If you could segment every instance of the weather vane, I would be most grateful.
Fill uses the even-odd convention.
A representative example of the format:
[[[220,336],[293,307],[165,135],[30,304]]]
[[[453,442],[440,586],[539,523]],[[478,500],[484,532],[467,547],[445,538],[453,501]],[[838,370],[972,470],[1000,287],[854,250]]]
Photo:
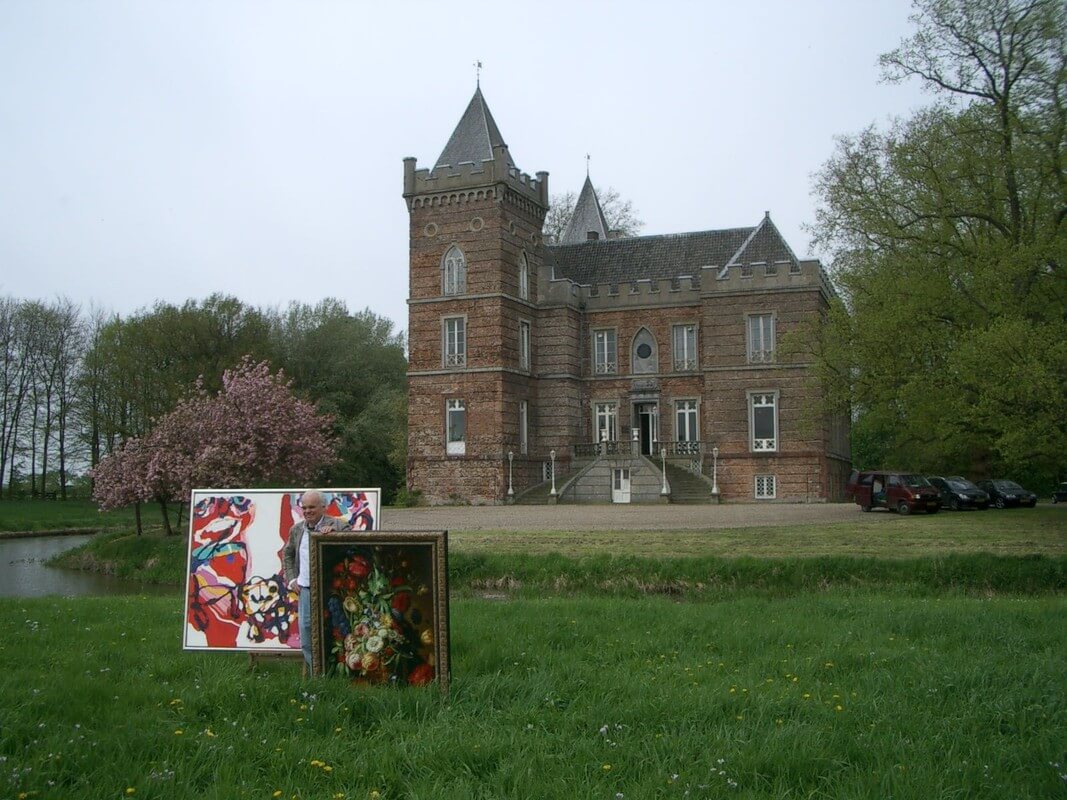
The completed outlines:
[[[585,157],[587,164],[587,177],[589,176],[590,172],[590,164],[591,156],[588,152]]]
[[[480,88],[480,72],[482,67],[482,63],[480,60],[476,60],[474,63],[476,70],[476,86]]]

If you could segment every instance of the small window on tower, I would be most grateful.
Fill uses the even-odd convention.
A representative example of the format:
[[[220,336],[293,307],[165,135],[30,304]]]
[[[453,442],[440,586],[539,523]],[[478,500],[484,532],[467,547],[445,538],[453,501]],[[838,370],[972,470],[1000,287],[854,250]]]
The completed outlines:
[[[466,293],[466,264],[463,252],[453,245],[446,253],[442,262],[443,278],[443,294],[448,295],[454,295]]]

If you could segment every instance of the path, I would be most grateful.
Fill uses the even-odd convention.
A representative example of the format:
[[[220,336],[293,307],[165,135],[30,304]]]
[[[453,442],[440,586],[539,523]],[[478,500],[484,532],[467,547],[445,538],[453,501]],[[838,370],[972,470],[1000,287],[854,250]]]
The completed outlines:
[[[862,517],[864,522],[895,519],[896,515],[885,513],[863,514],[855,504],[728,504],[724,505],[628,505],[445,506],[402,509],[386,508],[382,510],[382,528],[396,530],[443,529],[453,531],[608,531],[635,530],[703,530],[715,528],[757,527],[792,525],[816,525],[857,521]]]

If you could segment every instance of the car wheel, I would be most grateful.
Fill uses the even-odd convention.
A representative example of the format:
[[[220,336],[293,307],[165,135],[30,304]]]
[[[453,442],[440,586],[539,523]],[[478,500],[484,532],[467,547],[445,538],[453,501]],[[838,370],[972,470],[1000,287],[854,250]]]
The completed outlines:
[[[1035,508],[1036,506],[1036,501],[1033,501],[1028,504],[1029,509],[1030,508]]]
[[[1052,504],[1057,504],[1058,502],[1058,498],[1054,495],[1052,498]]]
[[[957,498],[953,498],[950,503],[950,507],[952,511],[960,511],[961,509],[960,503]]]
[[[941,507],[934,507],[932,508],[928,508],[927,511],[928,514],[935,514],[939,512],[940,508]]]
[[[907,515],[910,513],[910,509],[907,503],[902,501],[898,505],[897,509],[899,514],[903,515]]]
[[[873,508],[869,505],[862,505],[860,509],[864,512],[870,512]]]
[[[1005,507],[1005,501],[1001,498],[998,497],[995,501],[995,505],[997,509],[1003,510]]]

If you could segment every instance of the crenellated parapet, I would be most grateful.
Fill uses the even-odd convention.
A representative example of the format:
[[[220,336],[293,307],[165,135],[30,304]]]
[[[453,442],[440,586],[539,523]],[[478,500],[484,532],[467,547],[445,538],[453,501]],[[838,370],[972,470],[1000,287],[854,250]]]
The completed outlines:
[[[542,170],[533,177],[512,165],[506,146],[502,145],[493,148],[493,158],[479,162],[465,162],[454,166],[444,165],[431,169],[418,169],[415,157],[404,158],[404,195],[410,209],[448,204],[486,198],[501,202],[508,200],[531,210],[536,207],[543,210],[548,208],[548,173]]]
[[[774,261],[741,263],[735,263],[726,267],[704,266],[703,295],[708,296],[717,294],[750,291],[765,291],[817,287],[830,298],[836,294],[819,260],[806,260],[783,259]]]

